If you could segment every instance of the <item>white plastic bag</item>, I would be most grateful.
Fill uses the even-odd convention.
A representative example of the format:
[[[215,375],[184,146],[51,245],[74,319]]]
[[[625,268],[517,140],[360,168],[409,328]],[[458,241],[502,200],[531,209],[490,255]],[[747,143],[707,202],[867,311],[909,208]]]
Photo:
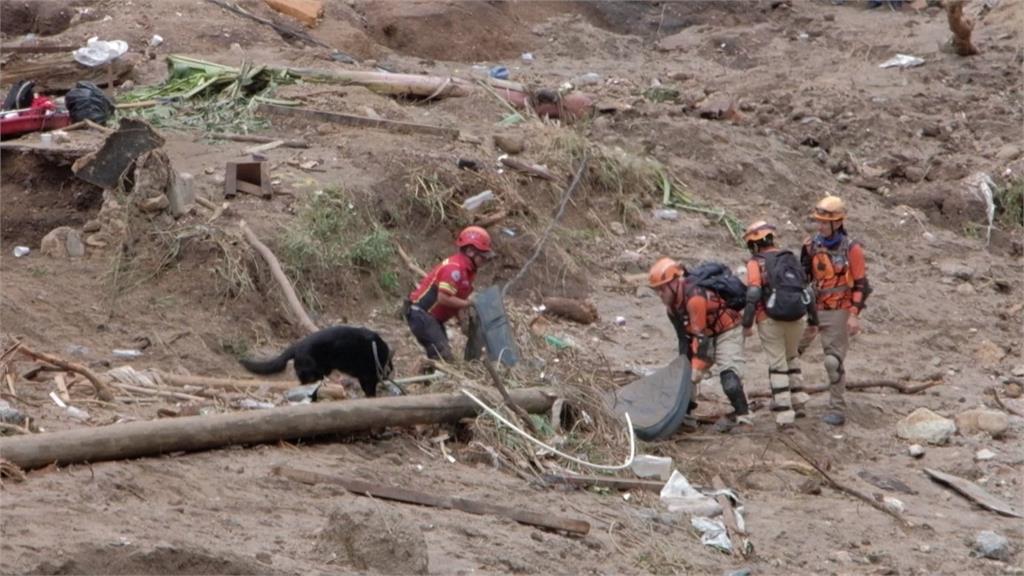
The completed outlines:
[[[671,477],[662,489],[660,495],[660,499],[667,507],[670,512],[683,512],[694,515],[712,517],[721,514],[722,510],[719,504],[714,500],[706,496],[691,486],[688,481],[678,470],[674,470]]]
[[[104,41],[98,40],[98,37],[92,37],[87,42],[86,46],[78,49],[73,52],[73,56],[76,62],[89,67],[96,67],[110,62],[126,53],[128,49],[128,44],[124,41],[120,40]]]

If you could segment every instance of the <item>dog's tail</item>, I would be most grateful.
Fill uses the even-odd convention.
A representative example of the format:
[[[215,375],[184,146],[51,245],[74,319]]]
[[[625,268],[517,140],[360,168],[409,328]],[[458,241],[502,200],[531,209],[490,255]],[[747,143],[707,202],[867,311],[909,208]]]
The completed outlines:
[[[266,375],[279,373],[285,370],[288,362],[294,355],[293,347],[289,347],[276,357],[270,359],[260,360],[248,358],[239,359],[241,364],[246,370],[252,373],[262,375]]]

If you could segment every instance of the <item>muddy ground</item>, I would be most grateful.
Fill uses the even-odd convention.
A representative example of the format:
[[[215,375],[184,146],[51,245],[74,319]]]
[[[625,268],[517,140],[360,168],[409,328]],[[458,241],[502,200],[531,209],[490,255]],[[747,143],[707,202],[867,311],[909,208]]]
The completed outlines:
[[[740,494],[755,554],[745,560],[702,546],[686,518],[666,515],[654,494],[554,490],[490,465],[471,442],[447,441],[453,464],[432,440],[443,432],[467,441],[462,429],[444,427],[44,469],[0,490],[0,565],[3,573],[89,574],[396,573],[722,573],[748,566],[754,574],[1020,574],[1020,554],[1003,561],[978,558],[970,548],[977,531],[995,530],[1024,547],[1022,521],[988,512],[926,479],[923,467],[957,473],[1023,510],[1024,419],[1013,415],[1002,437],[958,435],[915,461],[895,434],[896,422],[920,406],[950,417],[976,406],[996,407],[990,392],[1021,378],[1021,224],[998,214],[989,238],[984,202],[971,184],[976,173],[988,173],[1002,191],[1024,171],[1021,135],[1022,4],[1007,1],[969,4],[980,54],[966,59],[948,52],[946,15],[940,8],[875,9],[813,1],[727,3],[329,2],[314,37],[360,60],[359,68],[469,77],[496,63],[509,66],[513,80],[552,87],[594,71],[601,80],[581,88],[617,110],[571,127],[532,119],[511,128],[497,125],[508,111],[487,94],[423,103],[388,99],[357,87],[291,85],[277,92],[311,107],[457,128],[472,137],[457,140],[275,119],[270,134],[305,139],[311,148],[270,150],[278,193],[271,201],[239,196],[212,225],[236,249],[245,245],[233,232],[243,218],[275,249],[316,190],[343,188],[424,266],[446,255],[451,235],[468,217],[457,212],[443,219],[414,201],[417,175],[441,183],[453,204],[492,186],[511,216],[493,228],[499,257],[478,283],[506,282],[523,265],[576,164],[570,159],[573,143],[585,139],[605,152],[530,274],[513,293],[512,307],[525,319],[543,294],[585,297],[596,303],[602,320],[586,328],[555,320],[544,329],[575,345],[564,360],[618,369],[666,364],[675,354],[674,336],[657,299],[632,279],[665,254],[691,263],[711,257],[739,267],[746,254],[716,219],[683,210],[677,222],[654,218],[662,193],[658,183],[624,180],[628,166],[650,157],[666,167],[695,199],[747,221],[768,217],[780,223],[782,244],[798,247],[806,210],[825,192],[840,194],[850,205],[849,230],[864,242],[874,291],[847,363],[850,381],[941,379],[924,393],[851,392],[849,422],[841,431],[821,424],[825,398],[817,395],[791,435],[842,481],[903,502],[911,527],[827,486],[817,489],[785,463],[799,459],[778,440],[769,412],[758,411],[753,429],[720,435],[705,428],[641,447],[642,452],[673,457],[679,471],[704,486],[717,474]],[[0,322],[5,343],[12,338],[101,370],[126,363],[111,351],[150,343],[130,365],[198,375],[244,377],[236,357],[282,347],[298,335],[266,270],[252,261],[254,286],[225,289],[220,248],[201,239],[186,241],[171,264],[151,274],[154,254],[140,254],[126,282],[109,250],[89,248],[84,259],[53,259],[39,252],[41,236],[58,224],[79,227],[99,211],[97,191],[33,157],[3,152]],[[300,67],[339,67],[324,49],[290,44],[272,31],[203,2],[112,1],[76,2],[69,17],[53,2],[4,2],[4,43],[30,32],[52,34],[46,41],[77,44],[91,36],[124,39],[138,53],[154,33],[165,41],[134,73],[135,86],[161,82],[166,54],[180,53],[233,65],[248,60]],[[394,257],[395,283],[382,283],[379,271],[343,269],[305,285],[320,292],[312,313],[321,326],[340,322],[372,326],[396,347],[399,376],[413,374],[420,352],[398,315],[399,301],[415,277]],[[272,475],[282,464],[586,519],[593,529],[583,538],[541,531],[503,519],[364,499],[337,489],[304,486]],[[73,387],[71,398],[92,416],[88,425],[75,421],[49,400],[52,378],[17,379],[3,397],[48,431],[158,417],[159,409],[183,411],[187,402],[96,403],[84,386]],[[206,139],[200,130],[159,127],[175,169],[195,174],[198,194],[216,197],[224,163],[251,145]],[[522,137],[530,161],[547,163],[560,179],[553,185],[497,171],[492,134]],[[766,363],[755,338],[747,343],[747,391],[767,391]],[[728,407],[715,380],[701,386],[701,414],[719,413]],[[153,231],[204,226],[210,213],[198,210],[179,220],[155,218]],[[883,69],[878,65],[899,52],[925,59],[917,69]],[[911,493],[890,492],[863,481],[865,473],[903,481]],[[820,351],[806,354],[805,382],[824,382]],[[708,119],[700,112],[722,99],[735,105],[731,120]],[[485,168],[479,175],[455,169],[458,158],[477,159]],[[262,2],[246,1],[245,8],[270,17]],[[12,257],[16,244],[34,249],[27,257]],[[996,452],[992,460],[976,461],[980,448]],[[1009,408],[1022,412],[1024,400],[1003,399]],[[15,374],[32,366],[19,358]],[[297,166],[315,160],[316,172]]]

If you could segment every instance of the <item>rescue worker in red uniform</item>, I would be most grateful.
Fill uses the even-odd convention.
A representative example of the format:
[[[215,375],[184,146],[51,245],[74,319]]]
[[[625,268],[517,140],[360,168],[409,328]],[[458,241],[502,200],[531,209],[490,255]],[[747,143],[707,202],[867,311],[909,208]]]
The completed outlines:
[[[823,417],[824,422],[835,427],[845,424],[845,387],[846,379],[845,360],[849,346],[849,337],[860,332],[859,316],[871,291],[866,274],[865,254],[861,244],[849,237],[844,227],[846,208],[840,197],[829,195],[818,202],[811,215],[818,225],[818,233],[805,241],[801,254],[801,262],[815,292],[819,326],[808,326],[798,350],[801,354],[820,332],[830,392],[829,409]]]
[[[473,283],[477,272],[483,264],[494,256],[490,236],[486,230],[477,226],[469,226],[461,231],[456,240],[457,251],[437,265],[422,279],[416,289],[411,292],[405,304],[405,317],[410,329],[431,360],[441,359],[451,363],[455,359],[443,324],[447,321],[472,305]]]

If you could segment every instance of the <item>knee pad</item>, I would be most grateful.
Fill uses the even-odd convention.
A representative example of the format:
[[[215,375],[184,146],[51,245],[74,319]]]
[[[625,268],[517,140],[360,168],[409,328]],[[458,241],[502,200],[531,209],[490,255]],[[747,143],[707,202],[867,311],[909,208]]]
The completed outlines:
[[[730,392],[741,390],[742,386],[739,375],[734,370],[725,370],[720,375],[720,379],[723,389],[727,394]]]
[[[824,357],[824,364],[829,377],[829,382],[838,382],[844,373],[842,360],[836,356],[829,354]]]

